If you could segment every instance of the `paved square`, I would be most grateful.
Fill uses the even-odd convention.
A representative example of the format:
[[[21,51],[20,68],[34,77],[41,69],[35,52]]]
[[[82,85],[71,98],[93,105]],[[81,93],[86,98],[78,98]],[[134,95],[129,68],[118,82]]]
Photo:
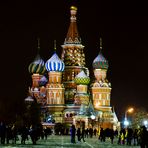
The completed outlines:
[[[20,144],[20,140],[16,142],[18,143],[14,145],[10,144],[2,145],[0,145],[1,148],[23,148],[21,147],[28,148],[26,147],[35,148],[77,148],[75,147],[80,148],[128,148],[140,148],[140,146],[134,146],[118,145],[117,142],[117,138],[115,138],[114,143],[115,144],[111,144],[110,139],[106,139],[106,142],[100,142],[97,137],[89,138],[85,138],[85,140],[86,142],[76,142],[76,144],[71,144],[70,141],[70,136],[64,136],[50,135],[47,140],[38,140],[36,145],[32,145],[32,143],[30,139],[28,141],[27,140],[25,145]],[[77,141],[77,137],[76,136],[76,141]]]

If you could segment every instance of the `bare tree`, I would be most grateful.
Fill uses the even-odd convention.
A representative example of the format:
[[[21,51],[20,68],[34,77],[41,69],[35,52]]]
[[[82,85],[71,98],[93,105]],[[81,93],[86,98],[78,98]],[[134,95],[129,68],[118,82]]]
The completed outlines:
[[[144,125],[144,121],[146,121],[147,120],[148,122],[148,114],[146,110],[143,108],[139,108],[135,110],[132,116],[132,127],[134,128],[138,128],[143,125]]]

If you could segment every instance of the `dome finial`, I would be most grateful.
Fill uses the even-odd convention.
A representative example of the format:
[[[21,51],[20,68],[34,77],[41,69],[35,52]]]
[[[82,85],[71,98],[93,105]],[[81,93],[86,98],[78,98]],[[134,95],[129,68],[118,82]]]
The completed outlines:
[[[102,50],[102,38],[100,36],[100,53]]]
[[[71,22],[76,22],[76,18],[77,8],[78,7],[72,6],[70,8],[71,17],[70,18]]]
[[[56,40],[54,40],[54,50],[56,53]]]
[[[37,46],[38,52],[39,54],[40,46],[40,38],[37,38]]]
[[[71,6],[70,9],[73,10],[77,11],[77,7],[75,6]]]

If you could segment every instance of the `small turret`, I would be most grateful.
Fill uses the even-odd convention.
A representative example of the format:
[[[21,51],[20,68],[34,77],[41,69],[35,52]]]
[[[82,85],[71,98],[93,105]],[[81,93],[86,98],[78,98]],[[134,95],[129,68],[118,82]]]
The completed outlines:
[[[108,62],[105,58],[102,53],[102,38],[100,38],[100,51],[97,57],[94,59],[93,64],[93,69],[108,69]]]
[[[94,73],[95,77],[98,83],[100,81],[105,81],[106,77],[106,73],[108,69],[108,62],[105,58],[102,53],[102,38],[100,38],[100,51],[98,55],[94,60],[92,66],[93,64]]]

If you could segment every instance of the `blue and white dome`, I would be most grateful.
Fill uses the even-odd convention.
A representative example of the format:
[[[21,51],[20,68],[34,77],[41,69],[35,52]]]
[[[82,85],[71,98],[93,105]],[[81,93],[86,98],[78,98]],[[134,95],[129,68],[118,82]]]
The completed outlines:
[[[45,63],[46,70],[49,72],[50,71],[60,71],[58,72],[62,71],[60,72],[64,71],[65,66],[64,62],[60,59],[56,53],[54,53],[50,59]]]

